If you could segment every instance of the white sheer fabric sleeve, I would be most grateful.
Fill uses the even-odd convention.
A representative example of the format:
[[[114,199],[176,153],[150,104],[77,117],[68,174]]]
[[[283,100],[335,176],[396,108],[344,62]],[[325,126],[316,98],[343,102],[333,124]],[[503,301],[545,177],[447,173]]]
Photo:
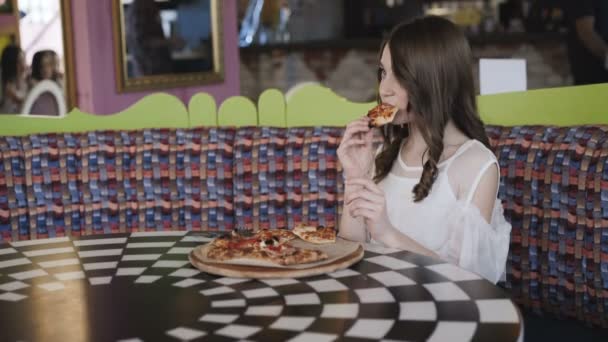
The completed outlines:
[[[476,273],[494,283],[504,279],[506,262],[509,249],[511,226],[505,219],[501,202],[494,196],[494,202],[489,223],[476,205],[472,201],[481,179],[487,172],[495,172],[498,164],[493,154],[488,150],[489,155],[484,153],[468,158],[462,158],[462,161],[468,163],[468,173],[457,165],[452,165],[449,174],[453,172],[470,179],[461,179],[466,185],[454,207],[446,219],[448,233],[446,242],[442,246],[438,253],[444,260],[458,265],[463,268]],[[491,191],[498,188],[498,183]],[[476,169],[478,172],[469,172]],[[464,162],[460,167],[465,167]]]
[[[481,214],[478,208],[463,201],[458,201],[457,206],[448,217],[449,233],[448,238],[439,253],[442,258],[463,268],[476,273],[494,283],[504,280],[506,261],[509,248],[511,225],[505,220],[501,203],[496,200],[492,214],[492,222],[488,223]]]

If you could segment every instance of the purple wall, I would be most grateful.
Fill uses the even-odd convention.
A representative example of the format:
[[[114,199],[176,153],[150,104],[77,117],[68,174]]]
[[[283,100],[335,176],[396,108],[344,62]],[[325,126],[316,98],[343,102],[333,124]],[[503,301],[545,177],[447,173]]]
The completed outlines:
[[[98,114],[105,114],[118,112],[125,109],[146,95],[157,92],[164,92],[175,95],[183,101],[186,105],[193,94],[200,92],[206,92],[214,96],[218,104],[227,97],[239,94],[239,63],[237,35],[237,15],[236,0],[220,0],[223,7],[223,37],[225,78],[224,82],[207,86],[190,87],[142,92],[117,93],[116,87],[114,61],[113,22],[111,0],[98,0],[92,1],[72,0],[72,11],[76,68],[78,107],[83,111]]]

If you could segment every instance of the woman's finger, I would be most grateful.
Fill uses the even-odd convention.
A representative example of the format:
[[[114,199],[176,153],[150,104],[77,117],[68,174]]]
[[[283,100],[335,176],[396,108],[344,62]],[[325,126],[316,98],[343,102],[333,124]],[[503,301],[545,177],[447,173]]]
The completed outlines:
[[[346,206],[352,211],[356,210],[357,209],[366,209],[374,211],[378,211],[380,210],[380,206],[376,203],[362,199],[357,199]]]
[[[363,208],[360,208],[353,211],[351,215],[354,218],[362,218],[370,220],[373,220],[376,216],[374,211],[372,210],[367,209]]]
[[[357,119],[349,123],[346,127],[360,125],[364,125],[368,123],[368,119],[367,119],[364,117]]]
[[[352,178],[354,179],[347,180],[347,184],[352,185],[359,185],[372,192],[378,195],[383,196],[385,196],[383,192],[372,180],[363,178]]]
[[[360,122],[351,122],[346,128],[343,139],[346,139],[351,137],[356,134],[369,132],[369,128],[366,123]]]
[[[355,121],[359,121],[362,122],[367,123],[371,120],[367,115],[364,115],[362,116]]]
[[[366,134],[365,132],[365,136],[366,140],[368,140],[370,144],[371,145],[373,141],[373,137],[374,135],[373,130],[370,129]]]
[[[348,205],[352,202],[358,199],[361,199],[375,203],[380,204],[384,201],[384,196],[382,196],[365,189],[358,189],[358,190],[348,194],[347,195],[345,199],[347,205]]]
[[[346,126],[346,130],[347,129],[354,127],[358,127],[360,126],[363,127],[367,127],[369,130],[369,126],[368,121],[362,118],[351,122]]]
[[[347,140],[341,144],[342,149],[346,149],[352,146],[357,146],[366,145],[366,141],[363,139],[358,138],[355,138]]]

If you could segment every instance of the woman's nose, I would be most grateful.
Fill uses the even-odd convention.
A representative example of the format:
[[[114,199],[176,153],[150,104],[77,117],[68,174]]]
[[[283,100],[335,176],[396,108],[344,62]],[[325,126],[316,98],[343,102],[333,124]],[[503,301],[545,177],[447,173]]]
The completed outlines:
[[[391,96],[393,92],[392,91],[390,87],[386,85],[381,83],[379,89],[379,93],[381,97],[381,98],[385,98]]]

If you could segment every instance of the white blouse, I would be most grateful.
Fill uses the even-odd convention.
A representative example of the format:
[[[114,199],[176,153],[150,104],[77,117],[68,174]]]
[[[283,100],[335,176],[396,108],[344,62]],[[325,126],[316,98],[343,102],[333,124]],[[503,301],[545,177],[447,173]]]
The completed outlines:
[[[385,195],[388,217],[394,227],[423,246],[433,251],[445,260],[480,275],[494,283],[504,278],[504,273],[509,246],[511,225],[505,220],[500,200],[495,200],[490,224],[482,215],[480,211],[472,202],[478,184],[485,172],[493,165],[498,165],[495,155],[477,140],[469,140],[458,148],[454,155],[438,164],[438,175],[428,196],[418,203],[414,202],[412,190],[419,181],[423,168],[407,166],[399,156],[390,172],[379,184]],[[457,198],[453,184],[465,185],[466,198]]]

